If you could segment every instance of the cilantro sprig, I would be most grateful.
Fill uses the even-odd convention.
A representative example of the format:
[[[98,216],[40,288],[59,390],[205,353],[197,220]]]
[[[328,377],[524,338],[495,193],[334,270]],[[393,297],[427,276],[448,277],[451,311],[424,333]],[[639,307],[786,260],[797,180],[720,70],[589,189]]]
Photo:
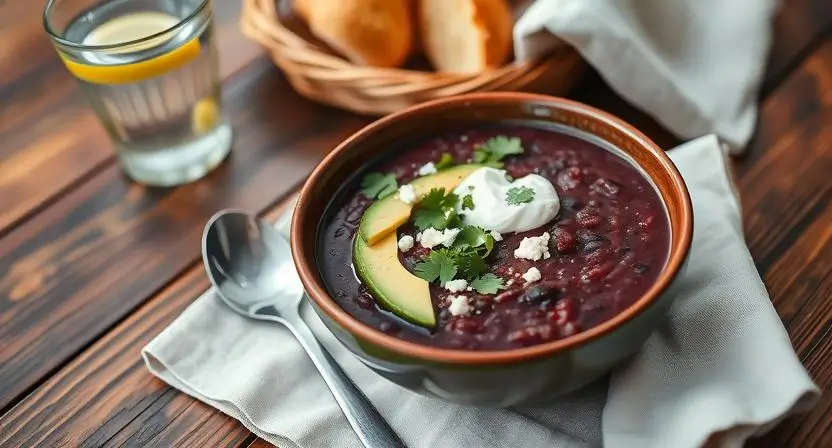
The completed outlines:
[[[492,294],[504,287],[502,279],[492,274],[487,273],[488,269],[485,259],[493,249],[495,241],[490,233],[479,227],[467,225],[462,227],[451,247],[431,251],[424,259],[415,265],[414,270],[417,276],[429,282],[438,282],[443,284],[456,278],[469,280],[473,288],[482,294]]]
[[[490,139],[480,145],[478,145],[472,155],[472,162],[496,168],[502,168],[504,164],[500,161],[507,156],[512,155],[522,154],[524,151],[521,140],[516,137],[497,136]]]
[[[531,188],[524,186],[519,187],[513,187],[508,190],[506,196],[506,203],[509,205],[519,205],[523,203],[527,203],[532,202],[535,196],[535,191]]]
[[[443,284],[453,279],[457,273],[458,269],[453,255],[449,249],[441,249],[431,252],[426,256],[424,260],[415,265],[414,270],[417,276],[429,282],[433,282],[439,279],[440,283]]]
[[[414,215],[414,225],[421,230],[433,227],[438,230],[443,230],[450,227],[459,227],[462,221],[456,211],[456,205],[458,200],[458,196],[452,192],[446,193],[444,188],[433,188],[419,203]]]
[[[383,173],[373,172],[365,175],[361,182],[361,191],[370,199],[383,199],[395,193],[398,189],[398,183],[394,174],[392,173]]]
[[[429,228],[440,230],[451,228],[458,228],[459,232],[450,247],[443,247],[432,251],[413,267],[415,275],[429,282],[437,282],[443,285],[452,279],[464,279],[470,282],[472,288],[481,294],[492,294],[504,288],[502,279],[493,274],[488,273],[488,267],[485,260],[494,248],[495,240],[492,234],[481,227],[470,225],[463,225],[461,216],[457,212],[457,205],[461,205],[461,211],[474,208],[473,199],[470,193],[461,198],[453,192],[448,192],[443,188],[434,188],[418,203],[413,215],[414,225],[423,231]]]

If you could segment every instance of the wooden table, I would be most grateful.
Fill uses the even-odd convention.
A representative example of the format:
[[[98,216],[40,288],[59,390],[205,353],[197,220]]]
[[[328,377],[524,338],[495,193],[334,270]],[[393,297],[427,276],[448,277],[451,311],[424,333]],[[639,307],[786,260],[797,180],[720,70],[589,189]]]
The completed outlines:
[[[120,172],[106,135],[42,32],[40,17],[44,1],[7,0],[0,6],[0,303],[0,445],[12,447],[55,446],[268,446],[232,419],[166,386],[145,370],[138,352],[208,286],[198,257],[201,226],[218,208],[241,207],[274,217],[326,151],[370,120],[312,103],[296,95],[259,47],[241,36],[237,26],[239,1],[216,1],[226,104],[236,133],[232,158],[201,182],[172,189],[146,188],[130,183]],[[775,39],[762,90],[759,127],[746,157],[736,161],[748,245],[802,362],[823,389],[832,387],[832,38],[832,3],[828,0],[787,0],[777,19]],[[810,414],[788,419],[752,446],[832,447],[832,394],[826,394]],[[641,128],[666,149],[679,141],[610,91],[592,72],[569,96],[613,112]]]

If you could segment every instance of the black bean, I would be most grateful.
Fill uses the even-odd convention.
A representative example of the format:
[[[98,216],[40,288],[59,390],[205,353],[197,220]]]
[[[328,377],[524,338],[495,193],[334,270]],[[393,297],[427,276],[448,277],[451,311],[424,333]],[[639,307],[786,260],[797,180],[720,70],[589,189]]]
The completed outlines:
[[[522,294],[518,300],[522,302],[542,304],[556,298],[557,290],[543,285],[534,285],[529,288]]]
[[[580,229],[575,232],[576,239],[581,243],[584,244],[591,242],[600,241],[607,241],[607,238],[601,234],[584,229]]]
[[[597,241],[592,241],[588,242],[583,245],[582,250],[584,252],[593,252],[601,248],[605,245],[605,242],[600,240],[595,240]]]
[[[568,208],[572,210],[579,210],[584,206],[583,202],[575,198],[569,197],[564,197],[560,200],[563,207]]]

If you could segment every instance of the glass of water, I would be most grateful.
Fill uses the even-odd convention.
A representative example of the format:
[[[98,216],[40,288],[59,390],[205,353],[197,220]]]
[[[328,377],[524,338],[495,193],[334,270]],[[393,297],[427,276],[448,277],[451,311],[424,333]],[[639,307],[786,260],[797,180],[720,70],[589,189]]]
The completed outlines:
[[[222,115],[217,57],[210,0],[49,0],[44,13],[44,25],[66,67],[77,79],[112,140],[124,171],[135,181],[148,185],[171,186],[199,179],[219,165],[229,152],[232,138],[231,127]]]

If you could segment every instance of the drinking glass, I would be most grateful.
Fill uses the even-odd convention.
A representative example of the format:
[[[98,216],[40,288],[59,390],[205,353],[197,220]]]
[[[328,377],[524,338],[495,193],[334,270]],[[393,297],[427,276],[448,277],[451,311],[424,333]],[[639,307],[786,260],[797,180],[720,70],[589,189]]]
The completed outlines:
[[[211,0],[49,0],[44,11],[44,26],[65,66],[75,78],[110,136],[123,169],[135,181],[148,185],[171,186],[199,179],[219,165],[230,151],[232,131],[222,112],[216,47]]]

